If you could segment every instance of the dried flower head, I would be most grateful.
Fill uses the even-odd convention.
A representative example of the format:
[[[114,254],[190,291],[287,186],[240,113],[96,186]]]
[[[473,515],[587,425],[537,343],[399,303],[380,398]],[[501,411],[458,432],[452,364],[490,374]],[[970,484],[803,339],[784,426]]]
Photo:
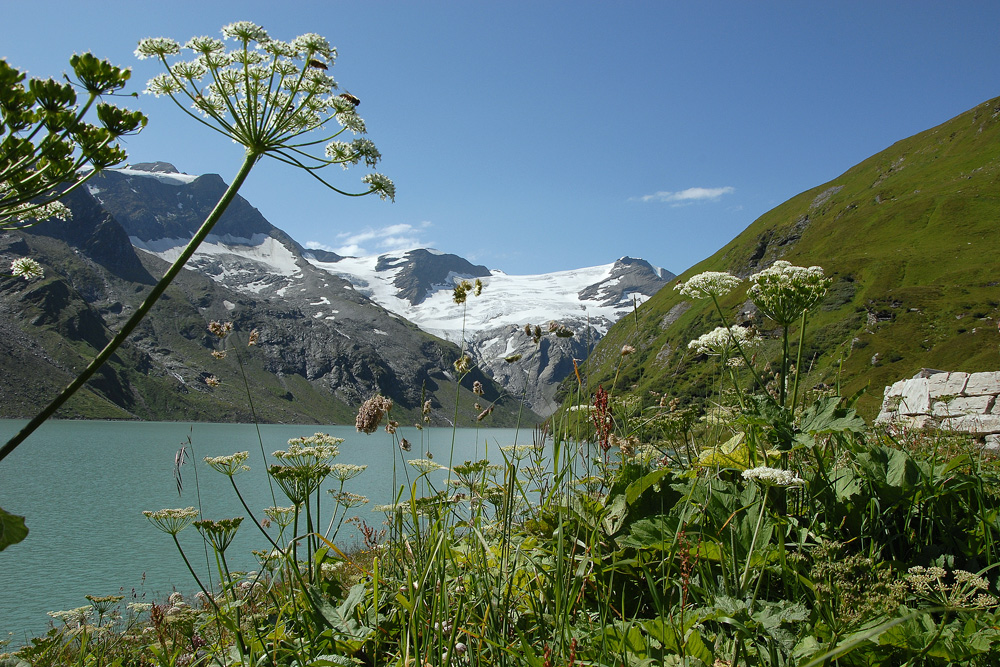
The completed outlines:
[[[399,444],[400,449],[405,452],[408,452],[412,450],[412,444],[405,438],[401,438]]]
[[[621,356],[627,356],[633,354],[636,350],[634,346],[626,344],[622,346],[621,352]]]
[[[210,354],[217,359],[225,359],[227,355],[227,350],[213,350]]]
[[[232,332],[233,326],[231,322],[221,323],[217,321],[213,321],[209,324],[208,328],[211,333],[221,339],[226,337]]]
[[[204,378],[205,384],[213,388],[217,387],[222,383],[217,376],[210,375]]]
[[[473,393],[479,396],[485,395],[484,388],[482,382],[476,379],[473,384],[473,390],[472,388]]]
[[[390,411],[393,405],[392,400],[377,394],[361,404],[356,419],[356,429],[361,432],[369,434],[373,433],[378,427],[382,420]]]
[[[468,373],[471,368],[471,364],[472,360],[470,356],[466,354],[464,354],[453,363],[454,368],[457,373],[461,375]]]
[[[248,347],[257,345],[259,340],[259,330],[255,328],[250,332],[247,345]]]
[[[474,288],[471,282],[467,280],[462,280],[455,284],[453,295],[453,299],[456,304],[462,304],[466,301],[468,292]]]

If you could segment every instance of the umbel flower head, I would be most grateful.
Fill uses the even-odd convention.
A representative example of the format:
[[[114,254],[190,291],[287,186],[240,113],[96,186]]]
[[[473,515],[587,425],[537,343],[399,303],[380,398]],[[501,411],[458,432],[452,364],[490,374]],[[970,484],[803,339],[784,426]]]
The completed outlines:
[[[761,340],[751,329],[734,324],[730,329],[719,327],[689,342],[688,347],[698,354],[704,354],[730,357],[741,348],[746,352],[750,349],[757,347]]]
[[[225,456],[211,457],[205,457],[205,461],[209,466],[228,477],[251,470],[245,463],[249,455],[249,451],[244,451]]]
[[[193,522],[195,527],[212,546],[218,553],[224,553],[232,543],[238,529],[244,518],[242,517],[217,520],[202,520]]]
[[[198,510],[193,507],[179,509],[163,509],[156,511],[143,511],[143,515],[155,526],[162,531],[171,535],[175,535],[194,521],[198,515]]]
[[[727,294],[741,282],[737,277],[725,272],[710,271],[701,273],[691,277],[685,282],[679,282],[673,288],[685,296],[698,299],[713,298],[718,298]]]
[[[328,72],[338,53],[324,37],[310,33],[286,42],[272,39],[262,27],[244,20],[223,27],[222,36],[234,47],[230,49],[225,41],[211,37],[194,37],[184,44],[165,38],[141,39],[135,52],[137,58],[158,58],[167,70],[147,82],[146,93],[169,97],[186,113],[245,147],[250,155],[271,157],[303,169],[340,194],[358,196],[374,193],[385,199],[394,199],[395,189],[391,180],[379,173],[371,173],[362,178],[368,190],[352,193],[336,188],[317,174],[317,169],[337,163],[345,168],[364,162],[366,167],[375,167],[382,156],[372,142],[364,137],[344,142],[340,137],[346,132],[357,136],[367,131],[356,109],[361,100],[348,93],[337,94],[338,85]],[[180,55],[187,50],[192,59],[167,61]]]
[[[752,480],[765,485],[783,486],[787,487],[792,486],[799,486],[805,484],[805,480],[799,477],[793,471],[762,466],[755,468],[744,470],[742,474],[743,478],[747,480]]]
[[[34,259],[25,257],[21,257],[13,260],[11,264],[11,275],[15,277],[23,277],[27,280],[43,277],[44,273],[40,264]]]
[[[748,291],[749,297],[762,313],[780,325],[787,326],[821,301],[833,280],[824,276],[823,270],[820,266],[804,267],[795,266],[784,260],[778,260],[771,267],[750,276],[751,285]]]

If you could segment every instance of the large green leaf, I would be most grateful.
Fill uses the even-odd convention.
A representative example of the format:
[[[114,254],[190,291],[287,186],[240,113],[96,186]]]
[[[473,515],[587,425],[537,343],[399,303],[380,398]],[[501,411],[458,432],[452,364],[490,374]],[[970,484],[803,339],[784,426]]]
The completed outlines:
[[[0,551],[11,545],[21,542],[27,535],[29,531],[25,524],[24,517],[8,513],[0,507]]]
[[[843,432],[862,433],[866,428],[864,420],[858,416],[854,408],[841,407],[841,398],[837,396],[819,398],[803,412],[800,422],[800,431],[811,434]]]

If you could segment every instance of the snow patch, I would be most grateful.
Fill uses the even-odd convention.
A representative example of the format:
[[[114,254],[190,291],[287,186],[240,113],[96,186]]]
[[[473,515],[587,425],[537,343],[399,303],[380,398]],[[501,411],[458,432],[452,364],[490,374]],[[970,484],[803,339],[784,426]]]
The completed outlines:
[[[192,175],[173,172],[153,172],[124,168],[119,169],[110,169],[107,171],[113,171],[128,176],[136,176],[148,178],[153,178],[165,184],[178,186],[188,184],[200,177],[197,175]]]

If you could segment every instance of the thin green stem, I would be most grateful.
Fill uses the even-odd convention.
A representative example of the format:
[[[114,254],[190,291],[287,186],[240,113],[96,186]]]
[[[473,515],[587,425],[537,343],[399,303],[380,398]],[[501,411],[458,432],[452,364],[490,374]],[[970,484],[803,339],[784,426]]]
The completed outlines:
[[[45,421],[53,415],[72,395],[76,393],[115,352],[139,324],[211,231],[235,196],[261,155],[256,153],[247,153],[238,173],[210,214],[180,255],[121,329],[85,369],[47,406],[0,449],[0,462],[4,459]]]
[[[798,345],[796,356],[795,373],[792,395],[791,412],[794,414],[797,402],[799,382],[801,374],[802,357],[807,314],[806,311],[802,311]]]

